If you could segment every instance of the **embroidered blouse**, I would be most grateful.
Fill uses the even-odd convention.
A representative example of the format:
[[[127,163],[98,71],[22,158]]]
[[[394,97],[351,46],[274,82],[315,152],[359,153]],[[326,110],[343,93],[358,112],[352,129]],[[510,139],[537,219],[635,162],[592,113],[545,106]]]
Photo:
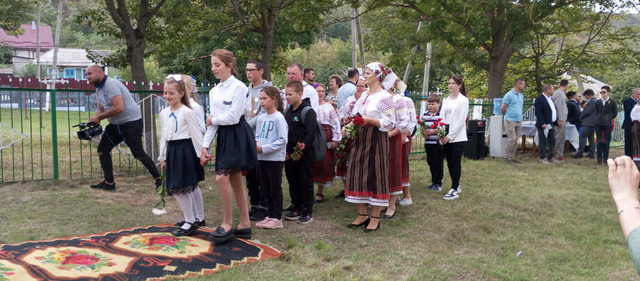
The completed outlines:
[[[401,131],[406,131],[409,125],[409,121],[407,117],[407,113],[406,104],[402,96],[398,94],[394,95],[393,96],[393,104],[395,112],[396,122],[395,127],[399,129]]]
[[[198,157],[201,157],[203,136],[198,124],[198,118],[196,113],[185,105],[183,105],[177,110],[172,112],[169,106],[161,111],[159,116],[161,129],[162,135],[161,133],[160,147],[158,161],[166,161],[166,150],[168,142],[174,140],[191,139],[193,146]]]
[[[376,93],[371,94],[367,91],[362,93],[361,97],[356,102],[352,111],[351,112],[350,117],[354,117],[358,113],[363,116],[367,116],[378,120],[380,124],[379,130],[383,132],[388,132],[394,129],[395,127],[396,118],[394,108],[393,96],[389,93],[383,90]]]
[[[332,141],[336,142],[340,142],[342,137],[341,135],[340,120],[332,105],[329,103],[325,103],[318,106],[317,115],[317,120],[320,124],[327,125],[331,125],[332,137]]]
[[[338,110],[338,114],[339,118],[350,117],[350,113],[353,109],[354,106],[356,102],[356,100],[355,96],[348,96],[350,97],[346,98],[342,105],[342,107]]]
[[[411,134],[413,132],[417,125],[417,116],[414,101],[410,98],[405,96],[403,99],[405,103],[406,109],[406,114],[409,122],[408,126],[406,130],[407,131]]]

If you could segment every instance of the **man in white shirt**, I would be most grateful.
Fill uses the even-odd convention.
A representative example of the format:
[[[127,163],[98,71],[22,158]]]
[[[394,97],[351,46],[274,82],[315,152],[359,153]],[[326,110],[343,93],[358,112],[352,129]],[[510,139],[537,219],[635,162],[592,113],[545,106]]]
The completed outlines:
[[[302,99],[309,99],[311,104],[312,108],[317,111],[319,100],[318,94],[316,90],[303,79],[303,73],[304,69],[302,65],[298,63],[291,63],[287,69],[287,76],[288,82],[297,81],[303,83],[303,94]]]

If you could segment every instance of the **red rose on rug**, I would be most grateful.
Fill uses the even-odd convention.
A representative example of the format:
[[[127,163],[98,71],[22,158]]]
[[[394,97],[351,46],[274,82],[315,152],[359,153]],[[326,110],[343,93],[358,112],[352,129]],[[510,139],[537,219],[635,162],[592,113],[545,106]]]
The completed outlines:
[[[85,265],[90,265],[100,261],[100,259],[90,255],[79,254],[75,254],[73,255],[67,256],[64,261],[61,262],[62,265],[70,264]]]
[[[148,244],[147,242],[147,246],[160,245],[176,245],[177,239],[176,237],[164,236],[155,236],[150,238]]]

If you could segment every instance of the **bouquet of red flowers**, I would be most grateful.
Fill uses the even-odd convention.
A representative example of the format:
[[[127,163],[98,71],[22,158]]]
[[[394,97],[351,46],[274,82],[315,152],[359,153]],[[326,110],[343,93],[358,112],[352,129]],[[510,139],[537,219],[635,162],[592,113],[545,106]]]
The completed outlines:
[[[445,137],[447,134],[445,127],[445,123],[441,121],[442,119],[440,118],[432,124],[430,128],[430,129],[434,129],[437,131],[437,135],[439,140]]]
[[[297,142],[296,146],[292,149],[294,149],[294,151],[290,156],[293,161],[296,161],[300,159],[303,155],[303,151],[305,147],[305,144],[300,142]]]
[[[359,115],[354,118],[353,123],[354,124],[358,126],[363,126],[365,122],[363,118]]]
[[[349,144],[356,140],[358,136],[358,128],[354,123],[350,123],[344,126],[345,134],[341,141],[336,150],[337,158],[338,158],[337,163],[339,165],[348,162],[349,156],[349,150],[347,149]]]

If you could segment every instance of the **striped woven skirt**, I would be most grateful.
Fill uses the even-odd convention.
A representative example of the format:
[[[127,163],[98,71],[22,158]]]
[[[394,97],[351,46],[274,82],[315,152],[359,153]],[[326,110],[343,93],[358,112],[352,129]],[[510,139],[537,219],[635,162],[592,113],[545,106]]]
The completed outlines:
[[[397,195],[402,194],[402,174],[403,170],[402,151],[402,136],[403,135],[399,134],[390,138],[389,146],[390,150],[389,157],[389,191],[390,195]]]
[[[326,186],[330,186],[335,176],[335,150],[329,150],[327,147],[324,159],[313,163],[313,179],[315,184],[321,184]],[[327,143],[331,142],[332,138],[331,126],[323,124],[322,126],[327,137]]]
[[[411,145],[412,143],[411,138],[409,135],[408,140],[408,141],[403,143],[402,148],[402,181],[402,186],[405,187],[410,186],[409,162],[409,158],[411,150]]]
[[[631,131],[632,137],[632,145],[633,143],[632,150],[632,159],[637,162],[640,161],[640,123],[636,121],[634,121],[632,125]]]
[[[379,131],[376,127],[363,126],[358,129],[358,138],[353,142],[350,153],[349,164],[347,170],[347,178],[345,190],[345,201],[352,203],[369,204],[373,206],[388,206],[389,194],[389,138],[387,133]]]

